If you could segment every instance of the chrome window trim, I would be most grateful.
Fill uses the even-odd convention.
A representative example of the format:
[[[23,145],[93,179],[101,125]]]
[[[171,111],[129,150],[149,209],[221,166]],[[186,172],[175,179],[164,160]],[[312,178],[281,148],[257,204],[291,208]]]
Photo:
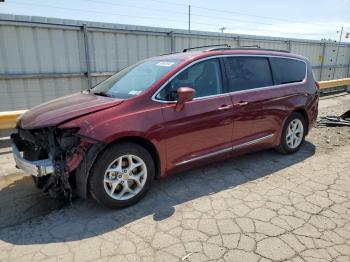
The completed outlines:
[[[246,142],[235,146],[231,146],[227,148],[216,150],[218,151],[213,152],[203,155],[194,157],[175,164],[175,166],[178,166],[193,162],[199,160],[214,156],[227,152],[233,151],[247,146],[252,145],[270,138],[274,137],[274,135],[276,134],[272,133],[265,136]]]
[[[210,98],[223,96],[230,95],[234,93],[243,93],[257,90],[258,89],[262,90],[266,89],[275,88],[279,88],[285,86],[297,85],[304,84],[307,79],[308,69],[306,61],[302,59],[291,57],[286,56],[270,55],[255,55],[233,54],[228,54],[226,55],[219,55],[206,57],[195,61],[187,65],[177,72],[171,77],[160,87],[156,90],[151,99],[156,102],[167,104],[172,104],[177,103],[177,100],[173,101],[168,101],[157,99],[156,97],[166,85],[182,72],[188,68],[196,64],[197,63],[211,59],[219,58],[232,57],[250,57],[279,58],[295,60],[303,62],[305,65],[305,76],[303,80],[299,82],[267,86],[263,87],[258,87],[250,89],[245,90],[241,90],[235,91],[219,94],[195,98],[192,100],[200,100]],[[272,75],[272,70],[271,73]]]

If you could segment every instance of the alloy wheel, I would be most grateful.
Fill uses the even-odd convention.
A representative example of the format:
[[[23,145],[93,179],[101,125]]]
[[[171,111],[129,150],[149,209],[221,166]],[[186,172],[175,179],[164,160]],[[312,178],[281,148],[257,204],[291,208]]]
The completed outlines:
[[[147,176],[147,168],[145,162],[140,158],[134,155],[123,155],[112,161],[106,170],[104,176],[104,188],[107,194],[112,198],[118,200],[127,200],[133,197],[139,193],[145,185]]]
[[[297,119],[293,119],[289,124],[287,128],[286,136],[286,140],[288,147],[293,149],[298,147],[301,143],[303,139],[304,132],[304,128],[302,123],[301,120]]]

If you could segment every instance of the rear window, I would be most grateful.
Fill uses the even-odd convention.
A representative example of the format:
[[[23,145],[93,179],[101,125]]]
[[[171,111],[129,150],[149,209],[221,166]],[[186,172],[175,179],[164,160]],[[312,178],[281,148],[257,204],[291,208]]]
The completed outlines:
[[[268,59],[264,57],[240,57],[226,57],[225,59],[228,71],[227,74],[229,81],[231,91],[235,91],[246,90],[268,86],[272,86],[273,84],[271,73],[269,65]]]
[[[273,73],[275,85],[292,83],[301,82],[305,79],[306,75],[306,63],[300,60],[285,58],[280,58],[272,57],[268,59],[270,59],[271,67]]]

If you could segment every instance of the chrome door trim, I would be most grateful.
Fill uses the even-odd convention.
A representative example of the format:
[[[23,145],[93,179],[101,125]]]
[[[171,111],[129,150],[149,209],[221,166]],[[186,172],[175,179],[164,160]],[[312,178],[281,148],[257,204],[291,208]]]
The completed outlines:
[[[178,163],[175,165],[177,166],[189,163],[195,161],[199,160],[213,156],[218,155],[223,153],[228,152],[232,150],[232,147],[228,147],[230,148],[221,149],[207,154],[195,157]]]
[[[233,150],[237,150],[237,149],[251,145],[262,141],[273,137],[275,135],[272,133],[270,134],[265,136],[254,140],[243,143],[232,147]]]
[[[274,137],[275,134],[271,133],[271,134],[252,140],[235,146],[232,146],[228,148],[218,150],[214,152],[209,153],[204,155],[194,157],[184,161],[175,164],[175,166],[180,166],[186,164],[203,159],[221,154],[227,152],[236,150],[247,146],[252,145],[270,138]]]
[[[156,97],[166,85],[182,72],[191,66],[195,65],[197,63],[211,59],[229,57],[260,57],[271,58],[269,57],[288,59],[304,62],[305,66],[305,76],[303,80],[299,82],[267,86],[263,87],[251,88],[253,89],[234,91],[225,93],[206,96],[195,98],[192,100],[200,100],[213,97],[218,97],[232,94],[237,93],[244,93],[252,91],[259,89],[262,90],[272,88],[277,88],[285,86],[290,86],[304,84],[307,79],[308,69],[307,64],[305,60],[299,58],[289,57],[287,56],[255,54],[254,55],[244,54],[225,54],[221,55],[210,56],[194,61],[182,68],[172,76],[164,83],[155,92],[152,96],[151,99],[156,102],[168,104],[174,104],[178,101],[168,101],[157,99]]]

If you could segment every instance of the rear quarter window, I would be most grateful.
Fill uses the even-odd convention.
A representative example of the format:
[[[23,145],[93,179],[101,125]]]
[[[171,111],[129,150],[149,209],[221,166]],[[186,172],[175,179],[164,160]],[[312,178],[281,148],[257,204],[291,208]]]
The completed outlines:
[[[271,57],[270,60],[271,67],[274,78],[274,85],[293,83],[301,82],[305,79],[306,75],[306,64],[304,61],[293,59],[285,58],[281,58]]]

